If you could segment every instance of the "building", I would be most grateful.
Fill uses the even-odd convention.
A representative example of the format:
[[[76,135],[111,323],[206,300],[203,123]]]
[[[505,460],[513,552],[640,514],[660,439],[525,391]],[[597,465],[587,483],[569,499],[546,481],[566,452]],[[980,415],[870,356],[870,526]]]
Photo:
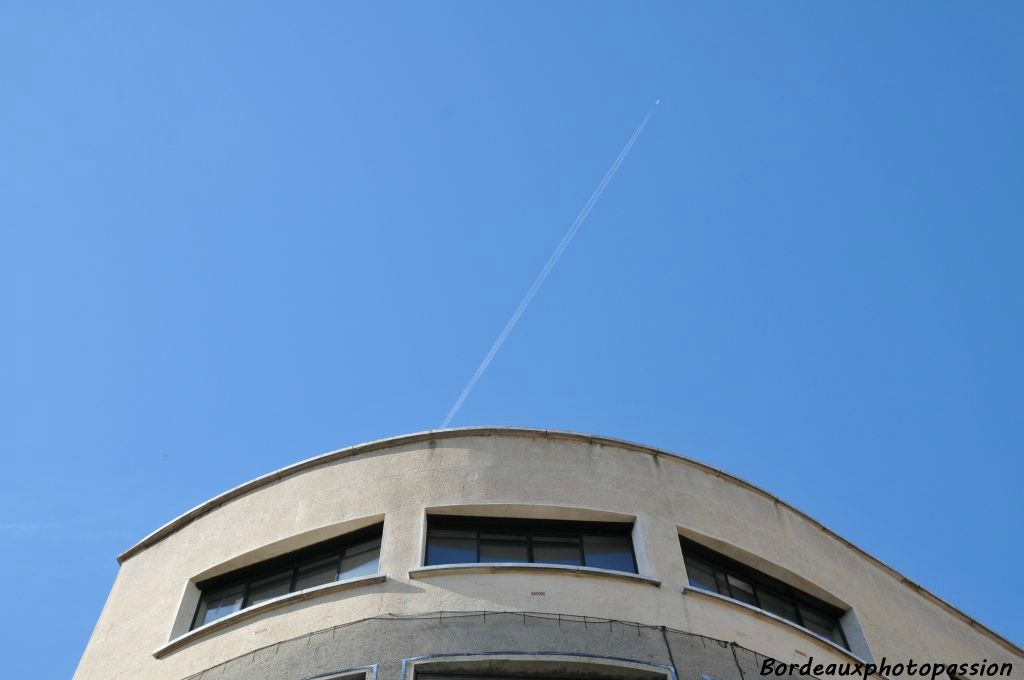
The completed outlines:
[[[609,680],[745,680],[758,675],[766,658],[799,665],[856,662],[977,663],[1001,669],[1024,662],[1021,649],[773,495],[711,466],[644,446],[595,436],[527,429],[474,428],[407,435],[343,449],[291,465],[227,491],[171,521],[119,556],[120,571],[74,677],[78,680],[276,679],[439,680],[450,677],[599,678]]]

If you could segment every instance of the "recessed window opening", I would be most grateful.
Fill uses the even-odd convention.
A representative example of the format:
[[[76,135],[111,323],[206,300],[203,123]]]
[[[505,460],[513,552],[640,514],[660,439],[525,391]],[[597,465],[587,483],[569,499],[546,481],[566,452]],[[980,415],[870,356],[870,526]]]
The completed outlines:
[[[281,596],[341,580],[377,574],[378,569],[381,539],[383,524],[373,526],[199,583],[201,596],[190,630],[238,611]]]
[[[464,672],[436,673],[418,672],[414,675],[416,680],[633,680],[629,675],[611,676],[607,674],[597,675],[590,675],[573,673],[573,669],[568,668],[564,674],[524,675],[493,674],[482,672]],[[666,677],[662,675],[659,680]]]
[[[850,648],[839,622],[844,612],[837,608],[776,579],[688,539],[680,537],[681,546],[690,585],[726,596],[781,617],[848,649]]]
[[[638,572],[631,537],[632,525],[624,522],[595,522],[430,515],[428,521],[426,565],[477,563],[537,563],[591,567],[633,573]]]
[[[668,667],[657,667],[649,663],[591,656],[585,658],[568,656],[560,658],[554,658],[543,653],[518,655],[510,657],[496,656],[484,656],[471,659],[429,660],[415,663],[412,678],[416,680],[645,680],[667,680],[675,676],[669,673]]]

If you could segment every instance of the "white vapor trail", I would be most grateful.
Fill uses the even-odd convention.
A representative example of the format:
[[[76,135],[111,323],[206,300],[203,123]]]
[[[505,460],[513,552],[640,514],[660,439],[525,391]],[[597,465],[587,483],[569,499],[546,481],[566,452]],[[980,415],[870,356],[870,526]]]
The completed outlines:
[[[575,219],[519,304],[517,308],[448,413],[441,426],[443,428],[447,427],[459,410],[537,293],[551,271],[558,261],[585,221],[587,217],[635,143],[659,104],[659,99],[654,108],[646,115],[621,151]]]

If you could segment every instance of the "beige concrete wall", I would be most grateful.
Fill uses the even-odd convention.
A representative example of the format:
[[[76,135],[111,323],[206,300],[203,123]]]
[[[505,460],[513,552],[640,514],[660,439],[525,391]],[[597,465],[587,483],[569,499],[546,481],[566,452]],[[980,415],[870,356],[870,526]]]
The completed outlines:
[[[679,531],[712,543],[718,548],[828,600],[853,608],[873,657],[933,661],[1006,660],[1018,667],[1024,660],[1019,650],[916,587],[778,500],[735,479],[694,462],[628,444],[545,432],[480,430],[417,436],[324,457],[240,490],[186,517],[126,557],[75,676],[79,680],[142,678],[157,680],[182,678],[259,647],[319,629],[380,614],[475,610],[534,611],[586,615],[661,625],[731,641],[782,660],[802,663],[808,654],[822,660],[847,660],[843,653],[807,633],[731,603],[681,590],[686,578],[677,538]],[[662,581],[660,585],[594,576],[522,572],[439,574],[410,579],[409,571],[422,565],[425,509],[463,505],[527,506],[521,516],[583,516],[600,511],[637,518],[634,534],[641,574]],[[152,653],[183,631],[195,601],[195,580],[244,566],[374,521],[382,515],[386,524],[380,564],[386,582],[332,593],[260,614],[202,638],[157,660]]]

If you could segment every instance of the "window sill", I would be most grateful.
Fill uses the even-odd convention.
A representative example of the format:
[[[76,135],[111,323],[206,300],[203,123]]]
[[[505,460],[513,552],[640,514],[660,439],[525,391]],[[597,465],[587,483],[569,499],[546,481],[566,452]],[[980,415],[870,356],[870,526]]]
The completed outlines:
[[[287,594],[238,611],[191,630],[170,641],[152,652],[153,657],[160,659],[185,646],[214,632],[234,625],[243,620],[257,616],[268,611],[332,593],[385,582],[386,578],[383,573],[341,580]]]
[[[518,571],[540,573],[550,573],[575,576],[615,578],[642,583],[660,588],[661,581],[634,573],[590,567],[535,563],[463,563],[458,564],[426,566],[409,569],[409,578],[418,579],[449,574],[461,574],[514,572]]]
[[[837,643],[798,624],[775,614],[727,596],[722,595],[716,592],[693,586],[685,586],[681,589],[684,595],[694,594],[724,602],[739,607],[790,627],[827,645],[845,656],[849,657],[858,662],[866,664],[868,662]]]

